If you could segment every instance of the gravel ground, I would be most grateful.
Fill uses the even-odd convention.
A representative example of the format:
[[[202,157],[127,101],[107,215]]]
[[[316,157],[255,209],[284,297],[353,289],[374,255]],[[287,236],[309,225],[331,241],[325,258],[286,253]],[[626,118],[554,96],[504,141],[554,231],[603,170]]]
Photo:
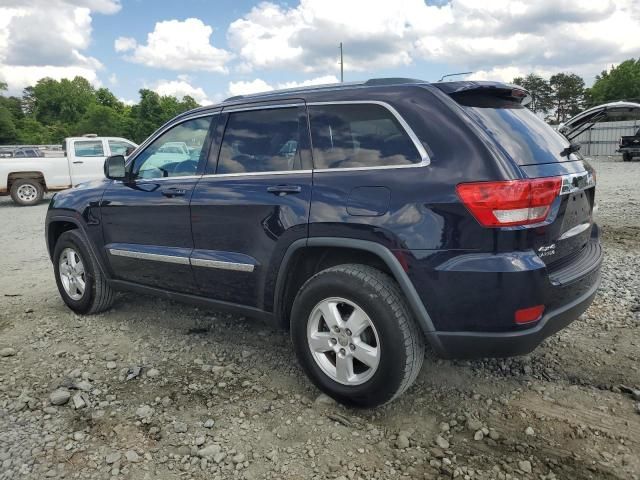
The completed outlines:
[[[104,315],[76,317],[60,301],[43,240],[43,222],[47,205],[18,209],[6,197],[0,199],[0,397],[0,479],[35,478],[334,479],[449,478],[480,479],[640,478],[640,390],[639,350],[640,346],[640,163],[594,162],[598,175],[599,220],[606,252],[601,293],[581,320],[543,344],[530,356],[504,360],[444,361],[428,357],[415,386],[396,402],[375,410],[350,410],[337,405],[312,387],[296,364],[287,334],[258,322],[133,294],[121,294],[114,308]]]

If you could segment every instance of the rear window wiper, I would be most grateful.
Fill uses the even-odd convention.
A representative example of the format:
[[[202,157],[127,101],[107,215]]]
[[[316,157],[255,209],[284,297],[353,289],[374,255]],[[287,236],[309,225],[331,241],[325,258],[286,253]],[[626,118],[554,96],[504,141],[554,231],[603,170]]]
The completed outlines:
[[[572,153],[578,152],[581,148],[581,145],[577,143],[571,143],[571,144],[560,152],[560,156],[564,157],[568,156]]]

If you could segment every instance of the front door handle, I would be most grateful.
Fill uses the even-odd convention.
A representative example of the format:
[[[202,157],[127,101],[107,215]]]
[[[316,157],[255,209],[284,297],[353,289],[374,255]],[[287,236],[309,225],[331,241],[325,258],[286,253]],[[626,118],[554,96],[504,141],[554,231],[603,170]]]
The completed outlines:
[[[185,189],[174,187],[170,187],[172,188],[168,188],[161,190],[162,195],[163,195],[170,198],[182,196],[186,196],[187,190]]]
[[[85,162],[81,161],[73,161],[73,164],[82,164]]]
[[[302,190],[301,186],[297,185],[277,185],[275,186],[269,186],[266,190],[270,193],[281,196],[289,194],[296,194],[301,192]]]

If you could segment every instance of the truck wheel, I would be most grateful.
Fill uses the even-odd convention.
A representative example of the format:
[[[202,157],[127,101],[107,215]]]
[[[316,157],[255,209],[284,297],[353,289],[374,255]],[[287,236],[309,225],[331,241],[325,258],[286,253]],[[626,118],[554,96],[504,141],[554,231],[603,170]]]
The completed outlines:
[[[12,183],[10,194],[15,203],[21,206],[30,206],[39,203],[43,197],[44,191],[42,184],[37,179],[19,179]]]
[[[626,162],[631,161],[632,159],[632,157],[630,153],[628,152],[623,152],[623,161]]]
[[[93,314],[103,312],[111,307],[114,297],[114,292],[103,275],[84,238],[77,230],[70,230],[61,234],[54,248],[53,262],[56,281],[61,297],[69,308],[80,314]]]
[[[297,357],[303,369],[318,388],[341,403],[359,407],[373,407],[392,401],[406,390],[416,379],[424,359],[424,338],[411,315],[397,284],[389,276],[374,268],[357,264],[345,264],[326,269],[311,277],[302,287],[295,298],[291,314],[291,334]]]

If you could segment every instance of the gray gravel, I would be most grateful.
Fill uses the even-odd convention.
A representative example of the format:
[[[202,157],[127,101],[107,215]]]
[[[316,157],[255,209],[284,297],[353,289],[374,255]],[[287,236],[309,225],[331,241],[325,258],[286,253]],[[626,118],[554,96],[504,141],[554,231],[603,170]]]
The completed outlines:
[[[0,436],[0,479],[84,478],[99,479],[350,479],[437,478],[484,479],[640,479],[640,405],[633,392],[640,389],[640,280],[640,163],[594,162],[598,175],[599,218],[606,253],[601,294],[581,319],[526,357],[472,361],[443,361],[429,356],[414,387],[393,404],[371,411],[344,409],[312,387],[297,366],[287,335],[259,322],[133,294],[121,294],[111,312],[82,318],[67,310],[59,298],[44,244],[43,227],[46,203],[26,208],[15,207],[8,198],[0,198],[0,272]]]

